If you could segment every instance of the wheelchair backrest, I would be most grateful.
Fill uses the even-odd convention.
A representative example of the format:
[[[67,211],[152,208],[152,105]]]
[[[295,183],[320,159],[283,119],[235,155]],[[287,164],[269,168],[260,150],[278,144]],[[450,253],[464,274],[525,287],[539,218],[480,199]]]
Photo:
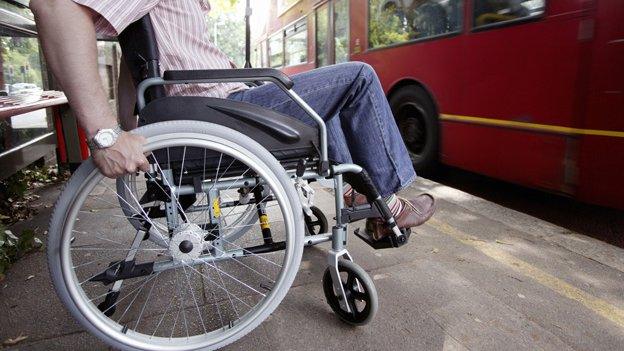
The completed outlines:
[[[122,51],[124,61],[131,73],[135,86],[144,80],[149,78],[160,77],[159,56],[155,33],[151,20],[150,15],[146,14],[145,16],[128,26],[118,37]],[[146,96],[147,102],[166,96],[165,91],[163,86],[156,86],[148,89]]]

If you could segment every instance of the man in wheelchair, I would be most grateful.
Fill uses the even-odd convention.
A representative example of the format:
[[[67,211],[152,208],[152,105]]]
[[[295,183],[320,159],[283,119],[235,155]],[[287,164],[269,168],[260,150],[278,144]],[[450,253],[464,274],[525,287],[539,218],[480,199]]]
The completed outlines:
[[[97,67],[96,32],[111,36],[119,35],[134,22],[149,14],[155,32],[160,59],[160,72],[174,70],[223,70],[235,67],[228,57],[209,40],[205,19],[210,4],[203,0],[32,0],[30,4],[36,17],[38,29],[48,65],[67,95],[74,112],[87,134],[92,155],[96,165],[104,175],[114,178],[140,170],[148,170],[148,161],[141,151],[145,138],[121,130],[120,123],[126,131],[135,128],[137,123],[134,113],[134,87],[126,63],[120,78],[119,114],[113,113],[103,90]],[[294,89],[325,121],[327,126],[329,159],[337,163],[356,163],[365,169],[380,193],[385,199],[400,228],[408,228],[420,225],[430,218],[434,211],[434,200],[428,193],[409,200],[395,196],[397,192],[414,181],[416,175],[378,78],[370,66],[359,61],[321,68],[293,76]],[[299,119],[310,126],[315,122],[275,84],[266,84],[251,88],[242,83],[232,81],[197,85],[168,85],[165,92],[169,96],[207,96],[252,103]],[[381,219],[367,219],[367,228],[377,240],[391,233]],[[367,202],[367,198],[346,185],[344,196],[346,205],[359,205]]]
[[[340,319],[354,326],[370,323],[378,308],[378,297],[372,278],[355,262],[346,247],[348,225],[366,218],[366,230],[353,233],[375,249],[400,248],[408,242],[411,227],[424,223],[434,212],[434,199],[426,194],[407,201],[394,195],[417,177],[379,82],[370,66],[360,63],[341,64],[290,77],[275,69],[235,69],[229,59],[209,41],[204,15],[210,6],[202,0],[31,0],[48,66],[66,93],[76,117],[87,132],[92,158],[84,162],[67,182],[56,203],[50,221],[46,249],[51,280],[61,301],[80,324],[117,350],[188,350],[215,349],[232,343],[260,325],[280,304],[297,276],[305,247],[329,242],[321,286],[327,303]],[[119,114],[112,111],[102,87],[97,65],[96,30],[106,35],[118,35],[123,54],[124,73],[120,79]],[[330,228],[326,216],[313,206],[314,190],[308,182],[332,179],[335,202],[334,224]]]

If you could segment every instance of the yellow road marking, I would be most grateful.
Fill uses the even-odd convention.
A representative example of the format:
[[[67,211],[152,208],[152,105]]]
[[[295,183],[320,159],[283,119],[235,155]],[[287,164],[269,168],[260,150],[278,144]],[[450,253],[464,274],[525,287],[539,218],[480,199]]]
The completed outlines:
[[[461,242],[477,249],[489,257],[534,280],[540,284],[569,299],[576,301],[580,303],[597,314],[609,320],[624,330],[624,310],[623,310],[572,285],[542,270],[511,255],[492,244],[468,235],[445,223],[439,221],[435,219],[431,219],[428,224],[435,229]]]
[[[618,131],[574,128],[561,126],[541,124],[497,119],[447,114],[441,114],[440,118],[444,121],[452,121],[479,124],[512,128],[538,131],[572,135],[585,135],[602,136],[624,138],[624,131]]]

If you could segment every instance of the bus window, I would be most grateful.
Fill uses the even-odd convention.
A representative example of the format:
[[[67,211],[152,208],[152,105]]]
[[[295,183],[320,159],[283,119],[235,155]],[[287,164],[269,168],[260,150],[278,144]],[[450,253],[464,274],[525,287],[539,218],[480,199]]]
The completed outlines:
[[[307,28],[307,19],[304,19],[285,30],[285,52],[286,60],[285,65],[290,66],[305,63],[307,62],[307,41],[308,37]]]
[[[336,0],[334,3],[334,21],[335,63],[341,63],[349,60],[349,49],[348,45],[349,39],[349,0]]]
[[[317,67],[325,66],[330,63],[330,59],[328,55],[329,51],[329,7],[327,3],[319,7],[316,11],[316,57]]]
[[[369,48],[375,48],[442,35],[460,31],[462,24],[462,16],[463,0],[369,0]]]
[[[281,31],[270,38],[269,39],[269,61],[270,67],[274,68],[278,68],[283,66],[284,61],[283,52],[284,54],[283,43],[283,32]]]
[[[474,0],[474,15],[473,19],[474,27],[479,27],[491,24],[511,21],[526,18],[541,16],[544,12],[545,4],[545,0]]]

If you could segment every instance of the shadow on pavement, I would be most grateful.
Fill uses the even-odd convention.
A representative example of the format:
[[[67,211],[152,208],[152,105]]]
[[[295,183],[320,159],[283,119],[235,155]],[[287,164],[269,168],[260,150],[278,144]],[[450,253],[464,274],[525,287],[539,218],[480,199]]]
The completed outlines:
[[[619,247],[624,248],[624,211],[582,203],[570,198],[501,181],[455,168],[444,166],[435,175],[428,177],[435,181],[485,199],[520,212],[536,217],[572,231],[595,238]]]

